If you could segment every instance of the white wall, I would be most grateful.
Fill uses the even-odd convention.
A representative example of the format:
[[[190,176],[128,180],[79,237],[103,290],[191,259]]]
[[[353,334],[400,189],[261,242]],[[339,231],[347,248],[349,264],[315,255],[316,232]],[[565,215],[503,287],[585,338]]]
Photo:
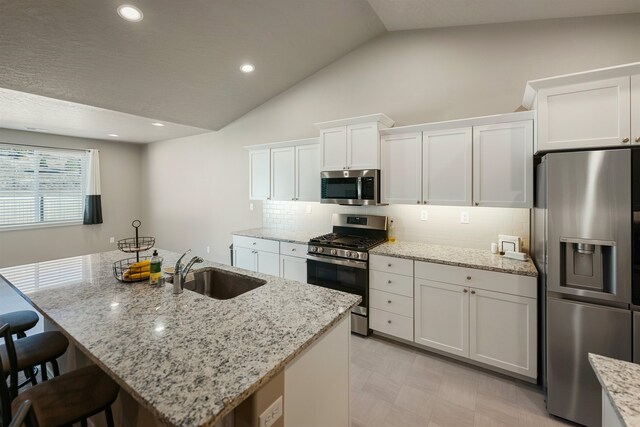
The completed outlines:
[[[248,210],[248,155],[242,146],[267,142],[316,136],[315,122],[379,112],[386,113],[400,125],[492,114],[514,111],[521,103],[524,87],[527,80],[636,61],[640,61],[640,14],[615,16],[554,20],[391,33],[371,41],[234,122],[218,132],[148,145],[147,173],[149,187],[148,218],[162,248],[180,250],[192,247],[194,251],[210,259],[227,262],[231,231],[262,225],[261,203],[256,203],[253,213]],[[507,214],[511,221],[516,221],[521,211],[516,209]],[[212,254],[204,253],[205,246],[212,246]]]
[[[0,128],[0,142],[83,149],[94,148],[100,150],[103,224],[95,225],[78,225],[9,231],[0,231],[0,267],[9,266],[116,249],[116,245],[108,243],[111,236],[117,239],[133,236],[132,222],[135,218],[143,221],[142,234],[151,231],[141,216],[142,194],[140,183],[141,177],[140,173],[142,146],[112,141],[104,141],[13,130]]]

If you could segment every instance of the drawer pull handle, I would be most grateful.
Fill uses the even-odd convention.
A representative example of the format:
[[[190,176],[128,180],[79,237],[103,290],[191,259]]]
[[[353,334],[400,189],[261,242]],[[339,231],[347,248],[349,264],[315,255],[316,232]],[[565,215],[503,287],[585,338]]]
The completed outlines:
[[[472,280],[471,279],[471,276],[467,276],[466,279],[468,281]]]
[[[253,242],[252,245],[256,245],[257,242]]]
[[[628,138],[624,138],[622,141],[622,143],[627,143],[631,140]]]
[[[387,301],[390,305],[392,301],[390,300]]]
[[[469,290],[465,289],[464,288],[463,293],[467,293],[468,291]]]
[[[475,294],[477,293],[473,290],[472,289],[471,294]]]
[[[393,265],[390,263],[388,263],[388,267],[391,267]]]
[[[291,251],[296,251],[296,248],[292,248]]]
[[[388,284],[391,284],[393,282],[390,280],[388,280]]]
[[[393,322],[390,320],[388,320],[388,324],[391,324]]]

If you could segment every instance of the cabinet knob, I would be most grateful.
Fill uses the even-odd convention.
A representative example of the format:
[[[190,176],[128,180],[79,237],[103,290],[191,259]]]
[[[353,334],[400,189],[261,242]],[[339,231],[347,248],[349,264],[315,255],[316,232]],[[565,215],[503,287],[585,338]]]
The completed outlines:
[[[476,294],[476,291],[475,290],[471,290],[471,294]]]
[[[476,201],[475,206],[479,206],[479,202],[477,202]]]
[[[388,324],[391,324],[393,322],[390,320],[388,320]]]
[[[390,280],[388,280],[388,284],[391,284],[393,282]]]
[[[427,204],[428,202],[427,201],[423,201],[423,204]]]
[[[271,197],[267,197],[267,200],[271,200]]]
[[[387,304],[391,304],[392,301],[390,300],[386,301],[389,303]]]
[[[296,248],[292,248],[291,251],[296,251]]]
[[[471,276],[467,276],[466,279],[468,281],[472,280],[471,279]]]
[[[635,138],[635,142],[640,143],[640,136]]]
[[[417,201],[417,204],[420,204],[420,201]]]
[[[469,291],[466,289],[467,288],[463,289],[463,293],[467,293]]]
[[[251,244],[255,246],[257,242],[254,242]]]
[[[390,263],[388,263],[388,267],[391,267],[393,265]]]
[[[627,143],[631,140],[628,138],[629,137],[625,138],[622,140],[622,143]]]

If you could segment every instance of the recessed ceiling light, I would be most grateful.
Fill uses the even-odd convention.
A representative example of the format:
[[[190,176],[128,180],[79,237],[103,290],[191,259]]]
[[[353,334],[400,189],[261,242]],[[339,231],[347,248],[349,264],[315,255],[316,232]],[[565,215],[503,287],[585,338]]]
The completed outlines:
[[[126,4],[118,6],[117,11],[120,17],[128,21],[133,22],[138,22],[143,19],[143,15],[142,11],[138,8],[132,5]]]
[[[154,126],[161,127],[162,127],[166,126],[162,123],[158,122],[155,122],[151,124]]]
[[[240,68],[240,70],[244,73],[250,73],[254,71],[255,70],[255,66],[252,64],[246,63],[248,64],[243,64]]]
[[[112,134],[108,134],[108,136],[113,137],[119,137],[119,136],[118,134],[110,133]]]

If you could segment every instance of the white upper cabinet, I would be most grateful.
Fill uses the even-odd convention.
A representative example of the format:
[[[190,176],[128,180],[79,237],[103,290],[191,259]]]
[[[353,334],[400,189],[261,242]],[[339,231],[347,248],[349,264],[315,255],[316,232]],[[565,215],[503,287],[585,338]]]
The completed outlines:
[[[320,148],[318,144],[311,145],[295,146],[295,177],[296,189],[295,200],[306,201],[320,201]]]
[[[383,203],[400,204],[420,204],[422,200],[422,134],[418,132],[384,136],[381,141],[381,199]]]
[[[473,198],[475,206],[531,208],[533,204],[533,120],[478,126],[473,127]]]
[[[472,127],[439,131],[428,131],[423,133],[422,164],[423,169],[422,174],[422,199],[424,204],[456,206],[456,205],[469,206],[472,202]]]
[[[347,130],[346,126],[340,126],[340,127],[325,129],[321,129],[320,138],[322,170],[324,171],[341,170],[345,169],[347,162]]]
[[[260,149],[258,150],[253,150],[249,152],[250,166],[250,191],[249,198],[253,200],[265,200],[270,199],[270,149]]]
[[[586,82],[540,90],[538,94],[538,151],[544,151],[602,147],[616,147],[626,145],[630,142],[630,78],[626,76],[611,79]]]
[[[640,74],[631,76],[631,136],[633,144],[640,144]]]
[[[361,170],[362,169],[380,169],[380,165],[379,154],[380,148],[378,123],[363,123],[365,124],[347,125],[347,161],[346,165],[347,169]]]
[[[294,179],[296,170],[295,165],[295,147],[271,148],[271,196],[272,200],[295,200],[295,183]]]
[[[395,123],[383,113],[315,124],[320,130],[321,171],[372,169],[380,169],[380,130],[391,126]]]

